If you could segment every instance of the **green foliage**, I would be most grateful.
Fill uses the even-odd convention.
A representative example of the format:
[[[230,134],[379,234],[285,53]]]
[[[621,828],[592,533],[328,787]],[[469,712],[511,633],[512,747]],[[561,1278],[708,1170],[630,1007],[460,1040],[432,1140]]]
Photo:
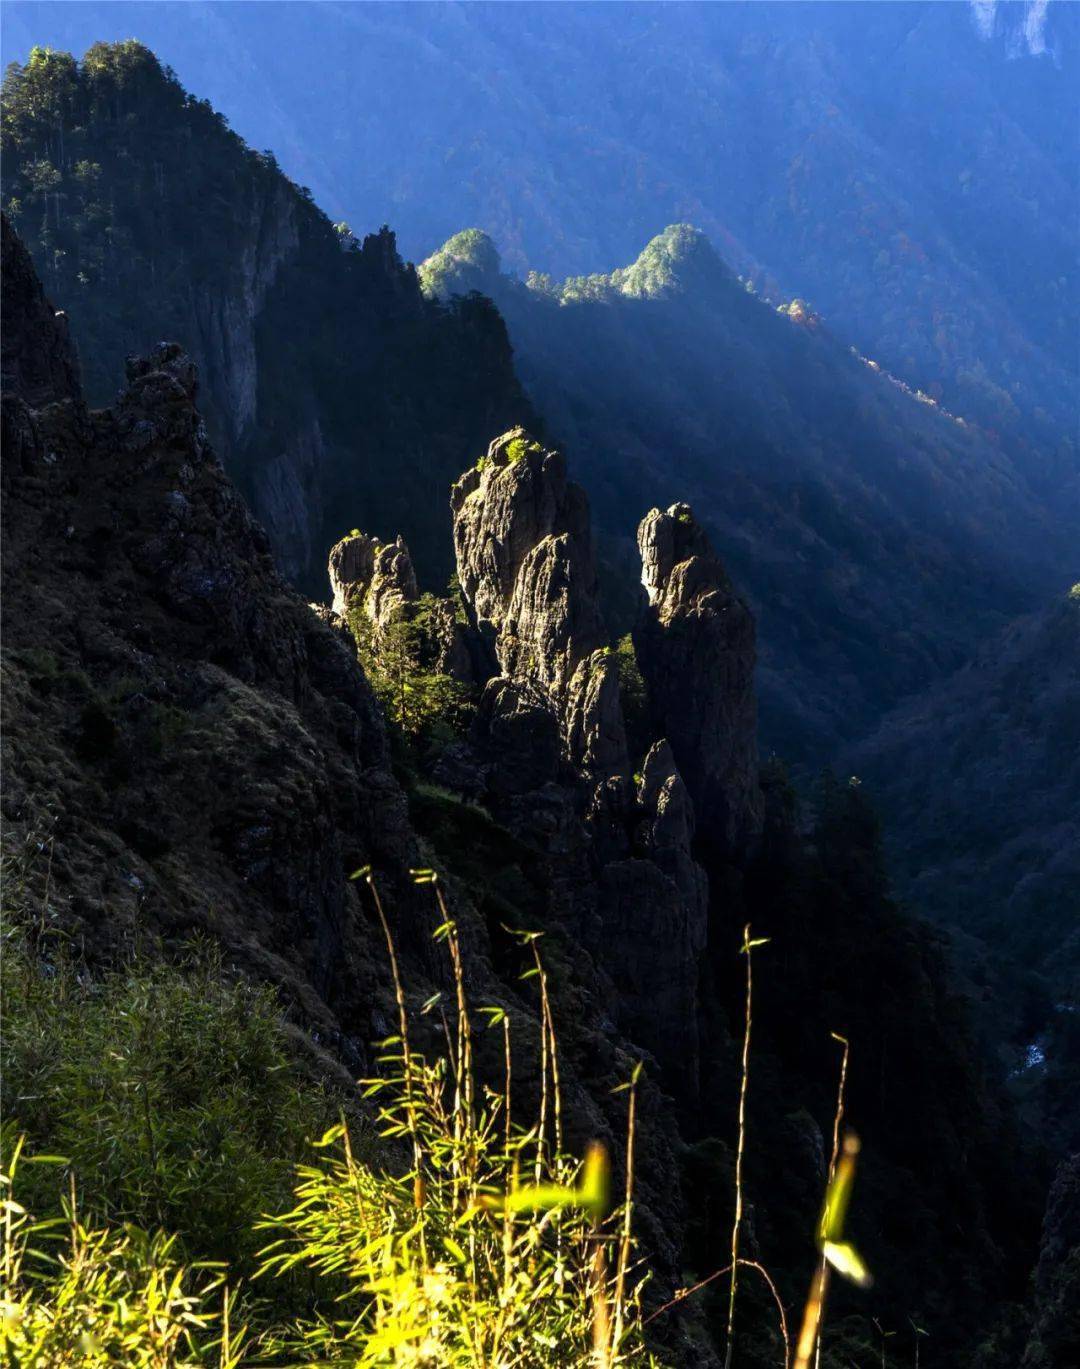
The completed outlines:
[[[245,1332],[229,1334],[228,1319],[234,1300],[224,1285],[225,1271],[205,1265],[186,1267],[178,1258],[176,1237],[160,1234],[148,1235],[133,1227],[108,1229],[85,1224],[73,1195],[65,1201],[61,1221],[35,1221],[22,1203],[21,1176],[54,1156],[22,1157],[22,1138],[6,1147],[0,1170],[4,1288],[0,1322],[0,1354],[5,1362],[54,1369],[77,1362],[86,1367],[131,1365],[134,1369],[166,1369],[174,1365],[212,1364],[218,1369],[231,1369],[240,1362]]]
[[[403,991],[398,987],[401,1034],[385,1042],[384,1077],[368,1082],[367,1095],[380,1100],[381,1133],[391,1142],[408,1143],[413,1163],[397,1175],[356,1161],[346,1133],[335,1127],[319,1143],[326,1157],[301,1169],[295,1209],[267,1224],[278,1237],[266,1250],[265,1274],[303,1267],[347,1284],[333,1316],[308,1321],[272,1344],[276,1355],[328,1363],[372,1364],[609,1366],[654,1363],[641,1344],[640,1277],[628,1277],[634,1247],[629,1232],[629,1192],[623,1207],[610,1213],[608,1157],[595,1145],[582,1164],[563,1152],[557,1048],[543,968],[531,936],[524,934],[542,990],[540,1114],[526,1127],[511,1116],[514,1063],[511,1020],[502,1007],[483,1008],[488,1030],[502,1034],[505,1069],[502,1089],[481,1088],[472,1068],[474,1035],[455,923],[447,915],[434,870],[414,871],[416,882],[434,886],[442,921],[433,938],[447,946],[453,977],[453,1011],[445,1028],[452,1053],[432,1064],[411,1050]],[[632,1153],[634,1092],[631,1084],[628,1145]]]
[[[447,603],[427,593],[415,603],[407,604],[393,621],[377,628],[361,604],[354,605],[345,614],[363,667],[389,719],[408,744],[446,742],[467,726],[473,707],[469,689],[438,668],[440,621]]]
[[[630,752],[634,757],[643,755],[649,744],[651,736],[647,690],[637,660],[632,638],[629,632],[616,643],[615,652],[621,701]]]
[[[447,305],[424,299],[415,269],[401,261],[388,227],[359,241],[330,221],[282,172],[272,154],[250,149],[206,102],[191,96],[145,46],[127,42],[94,45],[79,62],[66,53],[10,67],[4,82],[0,199],[33,258],[50,300],[70,314],[87,399],[94,405],[112,401],[126,359],[162,337],[182,343],[200,367],[200,408],[217,451],[247,497],[258,505],[261,466],[309,431],[315,414],[325,443],[321,474],[332,508],[344,496],[372,520],[400,528],[436,574],[448,573],[454,558],[443,504],[415,498],[416,453],[423,452],[422,478],[444,488],[492,437],[520,422],[535,428],[537,419],[515,376],[505,326],[489,300],[471,294]],[[239,413],[206,331],[206,315],[230,300],[254,328],[255,415]],[[304,591],[314,598],[325,589],[325,548],[337,530],[311,510],[310,558],[293,570]],[[247,276],[253,270],[267,281],[254,306]],[[239,450],[238,427],[251,428]]]
[[[538,443],[526,438],[515,438],[506,446],[506,456],[511,464],[517,463],[527,454],[534,451],[538,452],[542,450]]]
[[[273,990],[224,979],[219,956],[207,948],[194,953],[180,966],[140,961],[95,980],[63,953],[41,957],[16,926],[5,933],[1,971],[4,1005],[2,1104],[6,1125],[26,1134],[31,1147],[66,1155],[78,1179],[82,1204],[115,1222],[180,1231],[182,1257],[225,1259],[241,1272],[249,1268],[259,1241],[251,1229],[261,1212],[286,1200],[293,1168],[308,1138],[321,1133],[334,1111],[323,1090],[300,1079],[291,1067]],[[59,1196],[48,1170],[28,1172],[29,1200],[38,1212],[55,1212]]]
[[[695,275],[726,275],[726,269],[715,256],[702,232],[687,224],[675,224],[668,227],[649,242],[632,265],[608,273],[568,278],[559,284],[548,276],[531,273],[527,282],[529,288],[541,295],[557,299],[561,304],[609,300],[620,295],[646,299],[659,298],[687,283]]]
[[[498,252],[489,236],[479,229],[466,229],[452,236],[441,249],[420,266],[419,275],[422,287],[430,296],[444,298],[455,294],[462,295],[475,290],[481,290],[500,273],[501,264]]]
[[[563,1151],[557,1039],[535,933],[517,937],[540,987],[540,1104],[529,1125],[511,1116],[514,1040],[510,1015],[499,1005],[479,1010],[506,1063],[502,1089],[482,1088],[473,1068],[474,1023],[467,1001],[460,945],[433,871],[415,871],[416,881],[433,887],[443,921],[433,936],[450,954],[454,1002],[442,1010],[451,1052],[433,1064],[410,1049],[406,1005],[388,926],[383,918],[397,989],[402,1034],[384,1043],[383,1076],[367,1082],[366,1096],[377,1100],[389,1167],[360,1157],[344,1124],[323,1133],[314,1163],[299,1166],[291,1209],[258,1222],[242,1191],[230,1199],[248,1221],[250,1241],[227,1234],[234,1251],[262,1242],[260,1273],[274,1305],[282,1276],[312,1290],[297,1319],[264,1319],[257,1333],[238,1326],[235,1267],[189,1260],[186,1251],[209,1246],[206,1187],[221,1195],[232,1181],[217,1157],[249,1167],[254,1128],[279,1156],[291,1143],[274,1111],[289,1115],[272,1005],[260,992],[227,985],[205,957],[184,971],[129,968],[91,986],[56,961],[35,963],[25,938],[9,932],[4,982],[17,1039],[7,1044],[15,1074],[45,1096],[15,1095],[44,1142],[69,1146],[67,1159],[40,1153],[27,1164],[13,1117],[3,1135],[4,1298],[0,1347],[18,1363],[155,1366],[309,1363],[605,1366],[653,1364],[642,1343],[641,1276],[634,1263],[630,1192],[613,1211],[608,1153],[594,1144],[581,1164]],[[55,1217],[35,1218],[40,1200],[61,1168],[71,1168],[72,1188]],[[252,1118],[214,1104],[252,1069],[263,1080],[244,1089]],[[260,1195],[267,1206],[287,1206],[265,1154]],[[632,1174],[636,1070],[628,1086],[627,1166]],[[216,1113],[215,1156],[208,1153],[205,1118]],[[189,1182],[179,1174],[181,1136],[189,1156]],[[55,1027],[38,1011],[51,989]],[[94,1186],[75,1201],[75,1172]],[[30,994],[10,1005],[20,979],[30,981]],[[88,1202],[101,1216],[91,1223],[81,1213]],[[142,1218],[153,1234],[124,1220]],[[396,1157],[404,1143],[412,1164]]]
[[[222,270],[236,278],[241,269],[247,207],[279,171],[267,158],[249,151],[206,102],[190,97],[148,49],[135,41],[93,45],[80,63],[69,54],[35,49],[26,65],[11,64],[4,81],[2,136],[3,174],[0,197],[43,274],[45,287],[64,304],[77,306],[83,368],[90,395],[103,399],[116,389],[118,356],[146,346],[148,318],[159,335],[186,338],[186,300]]]

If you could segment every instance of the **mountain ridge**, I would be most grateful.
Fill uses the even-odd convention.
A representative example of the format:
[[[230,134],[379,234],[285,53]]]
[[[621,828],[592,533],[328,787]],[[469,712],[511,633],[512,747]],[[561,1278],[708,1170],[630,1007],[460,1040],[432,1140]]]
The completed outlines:
[[[854,708],[869,719],[875,691],[891,690],[894,701],[932,681],[950,657],[955,667],[976,647],[980,634],[1036,603],[1071,553],[1064,527],[1010,456],[988,438],[839,342],[801,300],[780,310],[751,295],[698,230],[675,224],[650,241],[631,265],[608,274],[556,281],[531,272],[524,282],[502,271],[494,243],[475,229],[456,236],[418,268],[426,290],[442,298],[481,290],[489,293],[508,322],[522,380],[554,431],[573,440],[592,490],[603,535],[619,525],[621,508],[638,488],[661,505],[686,495],[703,516],[750,594],[763,629],[766,741],[793,756],[834,733],[837,704],[823,682],[858,681],[866,669],[879,678]],[[770,713],[792,715],[805,708],[805,737],[768,731]],[[935,582],[949,578],[968,598],[966,612],[949,621],[961,601],[941,599]],[[782,677],[796,667],[817,678],[791,689]],[[813,618],[792,590],[797,581],[813,598]],[[905,678],[882,684],[882,656]],[[604,550],[614,564],[626,553],[610,540]],[[881,640],[877,657],[858,657],[873,638]],[[807,669],[810,655],[828,651],[829,659]],[[855,727],[851,695],[839,704]],[[918,644],[932,622],[934,641]]]
[[[695,220],[769,299],[804,297],[864,353],[966,417],[997,427],[1035,469],[1065,443],[1051,482],[1075,477],[1077,279],[1071,241],[1077,201],[1074,95],[1080,35],[1074,6],[937,4],[681,7],[514,6],[504,12],[446,7],[435,16],[395,4],[363,9],[308,4],[302,24],[287,8],[261,14],[209,3],[179,13],[154,5],[55,7],[14,3],[5,8],[10,51],[25,57],[34,42],[81,49],[95,38],[141,36],[194,87],[206,91],[256,145],[279,146],[295,179],[309,182],[335,215],[356,223],[395,222],[407,255],[418,261],[462,223],[478,223],[502,242],[515,270],[532,264],[560,276],[614,268],[666,221]],[[355,85],[326,69],[328,50],[347,53]],[[395,108],[394,93],[407,86],[417,93],[409,108]]]

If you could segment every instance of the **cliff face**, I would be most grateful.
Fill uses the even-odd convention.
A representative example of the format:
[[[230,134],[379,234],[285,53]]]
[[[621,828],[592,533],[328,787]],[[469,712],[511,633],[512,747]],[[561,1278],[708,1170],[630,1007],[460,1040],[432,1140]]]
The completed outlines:
[[[549,694],[561,727],[568,759],[592,774],[613,773],[626,765],[626,743],[618,696],[618,679],[600,613],[587,498],[580,486],[568,480],[562,455],[544,448],[519,427],[492,442],[484,459],[455,482],[451,494],[458,579],[481,635],[491,638],[502,673],[532,679]]]
[[[432,906],[408,870],[437,861],[392,770],[384,722],[340,618],[305,604],[274,568],[267,538],[222,470],[196,404],[197,373],[189,354],[169,343],[129,362],[126,385],[112,409],[87,410],[64,320],[44,297],[24,248],[3,220],[3,308],[4,856],[42,925],[80,945],[92,966],[107,963],[134,943],[171,956],[198,933],[214,939],[232,970],[277,985],[303,1055],[343,1085],[375,1069],[371,1044],[389,1033],[396,1011],[381,936],[349,873],[362,863],[374,866],[395,937],[419,1040],[436,1051],[419,1005],[450,978],[431,942]],[[556,979],[575,1006],[561,1035],[568,1143],[580,1150],[592,1136],[615,1142],[625,1123],[625,1101],[615,1093],[641,1051],[611,1018],[612,982],[584,954]],[[644,1082],[640,1118],[640,1202],[661,1287],[673,1288],[680,1266],[683,1223],[674,1110],[655,1083]],[[522,1044],[538,1038],[534,985],[523,985],[509,938],[477,908],[467,882],[447,872],[446,891],[466,949],[470,996],[506,1006]],[[412,590],[404,544],[373,545],[353,538],[352,558],[337,557],[337,580],[346,608],[360,576],[386,623]],[[526,1099],[536,1087],[536,1064],[523,1046],[516,1086]],[[476,1046],[482,1069],[502,1067],[482,1038]]]
[[[340,873],[368,848],[402,875],[412,845],[403,802],[390,775],[383,726],[362,673],[338,632],[314,616],[277,576],[264,535],[220,469],[195,402],[196,368],[178,346],[164,345],[128,365],[128,383],[112,410],[86,411],[63,328],[35,282],[28,258],[4,221],[5,340],[19,363],[4,367],[6,657],[4,810],[9,832],[47,833],[53,848],[49,915],[105,955],[147,918],[172,939],[206,926],[247,969],[276,979],[311,1027],[356,1059],[377,976]],[[26,382],[50,372],[50,385]]]
[[[207,105],[190,97],[147,49],[133,42],[95,46],[81,65],[65,54],[45,54],[11,73],[5,87],[3,195],[54,298],[73,307],[90,402],[108,403],[124,357],[165,337],[181,340],[202,376],[202,404],[210,437],[268,533],[282,571],[310,592],[320,589],[327,550],[344,530],[337,521],[338,498],[345,492],[375,526],[394,524],[431,545],[433,561],[450,571],[451,551],[444,527],[433,533],[432,509],[414,496],[416,473],[445,485],[493,431],[532,416],[514,376],[505,330],[492,308],[476,302],[436,308],[422,298],[414,271],[401,262],[388,229],[361,241],[337,232],[304,191],[284,177],[270,153],[252,153]]]

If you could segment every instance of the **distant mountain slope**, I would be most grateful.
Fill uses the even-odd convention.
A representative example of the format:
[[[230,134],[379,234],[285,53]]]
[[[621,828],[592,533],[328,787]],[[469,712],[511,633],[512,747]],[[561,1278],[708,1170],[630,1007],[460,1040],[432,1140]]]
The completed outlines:
[[[1048,594],[1075,550],[1023,470],[983,434],[904,389],[842,344],[801,304],[782,314],[751,295],[697,230],[674,225],[650,243],[632,265],[607,276],[574,278],[560,284],[532,275],[527,286],[503,273],[492,240],[475,230],[459,234],[420,268],[426,288],[443,299],[479,290],[493,297],[509,326],[520,373],[555,436],[573,450],[590,491],[609,562],[617,568],[628,554],[629,509],[686,498],[711,526],[738,583],[749,590],[760,624],[759,680],[765,741],[789,755],[821,762],[839,742],[864,732],[884,710],[965,660],[981,636]],[[625,593],[629,579],[615,571],[627,617],[636,605]]]
[[[1014,623],[958,673],[886,718],[874,736],[854,753],[851,763],[873,788],[885,811],[895,874],[912,903],[940,920],[974,931],[1021,963],[1041,969],[1066,1000],[1080,1002],[1080,585],[1041,611]]]
[[[125,356],[163,338],[182,341],[201,369],[210,435],[268,531],[283,569],[312,593],[323,591],[326,552],[355,518],[384,533],[401,526],[443,548],[438,570],[448,575],[452,562],[444,524],[448,484],[496,432],[533,418],[513,372],[505,328],[487,301],[467,301],[447,307],[423,299],[414,270],[402,263],[388,228],[360,242],[336,232],[327,217],[280,171],[272,154],[251,152],[207,103],[187,94],[145,46],[96,44],[80,63],[64,53],[38,53],[25,67],[11,66],[4,83],[2,196],[57,303],[71,312],[89,397],[100,405],[110,400]]]
[[[274,146],[292,176],[313,186],[318,201],[355,224],[394,223],[406,254],[418,260],[463,224],[476,223],[498,240],[511,267],[535,266],[559,275],[609,269],[627,260],[668,221],[691,220],[771,296],[806,295],[837,331],[911,384],[929,387],[949,408],[1022,437],[1027,458],[1051,481],[1076,483],[1078,122],[1080,9],[1060,0],[1019,3],[609,4],[20,4],[3,7],[8,52],[24,59],[35,42],[80,49],[100,38],[140,37],[226,113],[254,146]]]

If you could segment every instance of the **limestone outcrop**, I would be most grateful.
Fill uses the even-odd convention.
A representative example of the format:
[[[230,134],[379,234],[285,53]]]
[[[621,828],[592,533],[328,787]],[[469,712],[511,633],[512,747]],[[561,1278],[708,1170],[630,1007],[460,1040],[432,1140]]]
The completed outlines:
[[[408,548],[400,536],[388,544],[361,532],[354,532],[340,541],[331,549],[328,567],[333,599],[333,612],[343,617],[352,609],[361,608],[375,626],[383,628],[400,615],[406,605],[416,601],[419,595],[413,564]]]
[[[639,525],[638,538],[647,602],[633,636],[636,654],[646,686],[654,731],[669,740],[674,758],[691,796],[702,836],[725,851],[737,851],[760,831],[764,807],[758,781],[754,680],[755,626],[749,609],[736,593],[723,566],[687,504],[677,504],[665,511],[654,508]]]
[[[531,680],[549,694],[558,717],[567,758],[591,775],[612,774],[626,765],[625,733],[618,697],[618,681],[599,606],[587,500],[582,488],[568,479],[563,455],[542,446],[519,427],[492,441],[486,456],[455,483],[451,495],[458,580],[479,632],[491,641],[503,675]]]
[[[376,636],[387,634],[395,624],[416,624],[416,648],[425,668],[472,687],[486,679],[493,667],[478,634],[465,621],[452,597],[421,596],[409,549],[400,534],[393,542],[385,542],[356,530],[331,548],[328,569],[333,598],[332,612],[349,623],[355,633],[360,627],[356,614],[369,623]]]

